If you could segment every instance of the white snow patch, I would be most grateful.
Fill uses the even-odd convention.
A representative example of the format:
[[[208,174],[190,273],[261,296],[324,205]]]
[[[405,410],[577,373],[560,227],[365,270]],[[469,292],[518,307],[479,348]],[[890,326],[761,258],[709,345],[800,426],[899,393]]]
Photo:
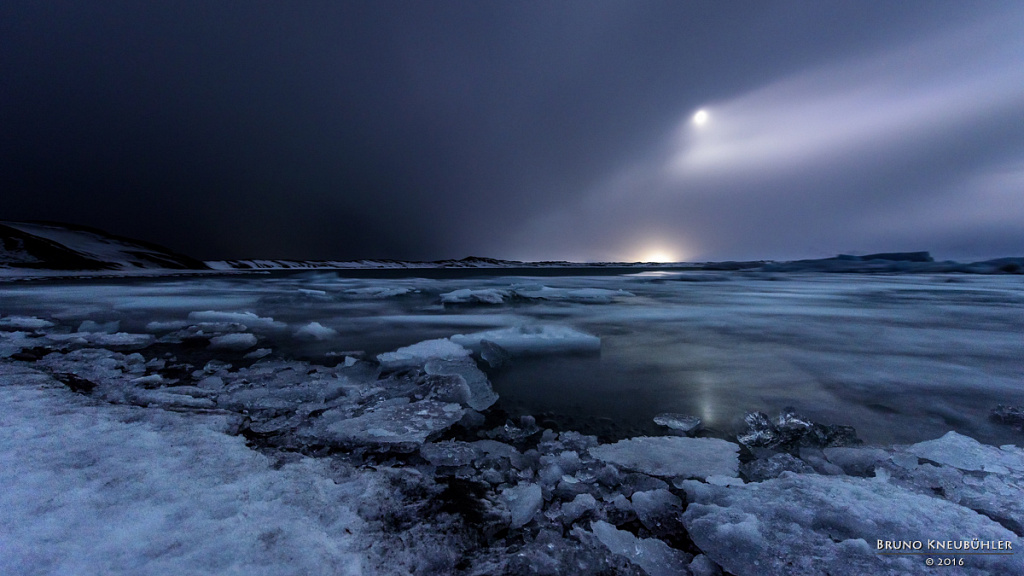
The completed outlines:
[[[350,470],[342,474],[333,462],[301,458],[276,470],[268,458],[246,447],[243,437],[224,435],[225,417],[188,415],[121,406],[95,405],[38,372],[0,365],[0,486],[0,543],[0,573],[26,575],[63,574],[95,575],[258,574],[266,576],[364,574],[360,531],[365,526],[354,511],[373,482],[366,474]]]
[[[690,503],[682,519],[696,546],[730,573],[784,576],[891,574],[934,574],[935,569],[925,565],[922,556],[897,556],[877,554],[877,541],[969,541],[973,538],[991,542],[1010,541],[1013,550],[1019,549],[1021,539],[994,521],[971,510],[931,496],[914,493],[879,480],[840,476],[802,475],[787,472],[778,478],[740,486],[720,487],[691,480],[683,483]],[[971,556],[956,573],[972,575],[1024,573],[1024,558],[1020,554],[1004,556]]]

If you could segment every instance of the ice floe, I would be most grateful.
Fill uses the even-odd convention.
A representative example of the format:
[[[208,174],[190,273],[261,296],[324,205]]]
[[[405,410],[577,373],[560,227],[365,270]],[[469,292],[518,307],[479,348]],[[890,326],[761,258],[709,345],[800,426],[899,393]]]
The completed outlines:
[[[319,322],[313,321],[298,329],[294,334],[295,337],[317,340],[325,340],[339,335],[336,330],[323,326]]]
[[[40,318],[25,316],[7,316],[0,318],[0,329],[23,330],[35,330],[49,328],[55,326],[55,323]]]
[[[449,340],[477,352],[482,352],[486,341],[497,346],[513,355],[555,354],[577,352],[599,352],[601,345],[600,338],[580,331],[568,326],[546,324],[513,327],[466,334],[454,334]]]
[[[656,476],[667,477],[704,478],[711,476],[736,476],[738,471],[738,446],[728,441],[712,438],[671,437],[637,437],[591,448],[588,452],[596,458],[626,468]]]

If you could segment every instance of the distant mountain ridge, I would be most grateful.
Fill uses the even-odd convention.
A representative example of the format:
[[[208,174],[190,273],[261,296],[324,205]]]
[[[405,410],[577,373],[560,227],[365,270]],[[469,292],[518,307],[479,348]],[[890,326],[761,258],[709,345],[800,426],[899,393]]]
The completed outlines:
[[[1024,274],[1024,258],[1002,258],[971,263],[936,262],[928,252],[894,252],[863,255],[840,255],[830,258],[788,261],[737,261],[693,263],[633,263],[613,262],[579,263],[563,261],[528,262],[472,256],[466,258],[421,262],[388,259],[334,260],[239,259],[203,262],[152,243],[121,237],[90,227],[54,222],[0,222],[0,271],[6,269],[17,275],[38,271],[56,274],[77,271],[122,273],[168,270],[198,270],[232,272],[268,270],[423,269],[509,269],[518,268],[629,269],[670,269],[674,271],[743,271],[773,273],[825,272],[830,273],[937,273]]]
[[[118,236],[90,227],[53,222],[6,222],[0,222],[0,266],[10,268],[53,270],[110,271],[147,269],[202,270],[209,268],[202,261],[177,253],[156,244]]]

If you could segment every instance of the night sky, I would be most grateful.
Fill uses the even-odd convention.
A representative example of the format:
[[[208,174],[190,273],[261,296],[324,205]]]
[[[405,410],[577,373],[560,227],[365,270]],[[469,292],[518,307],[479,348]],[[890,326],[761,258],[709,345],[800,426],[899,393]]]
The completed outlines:
[[[1024,2],[1012,1],[793,2],[497,1],[154,2],[10,0],[0,4],[0,220],[62,220],[156,242],[200,258],[439,259],[472,255],[525,260],[786,259],[884,251],[931,250],[937,258],[968,259],[1024,255]]]

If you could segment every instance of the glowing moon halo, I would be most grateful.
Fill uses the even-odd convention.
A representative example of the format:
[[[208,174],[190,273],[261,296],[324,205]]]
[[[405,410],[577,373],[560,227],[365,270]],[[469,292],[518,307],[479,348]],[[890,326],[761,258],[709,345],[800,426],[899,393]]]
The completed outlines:
[[[696,126],[701,126],[707,123],[709,119],[709,115],[707,111],[703,109],[699,110],[693,115],[692,120]]]
[[[654,250],[645,254],[640,261],[642,262],[659,263],[665,263],[677,261],[673,254],[663,250]]]

